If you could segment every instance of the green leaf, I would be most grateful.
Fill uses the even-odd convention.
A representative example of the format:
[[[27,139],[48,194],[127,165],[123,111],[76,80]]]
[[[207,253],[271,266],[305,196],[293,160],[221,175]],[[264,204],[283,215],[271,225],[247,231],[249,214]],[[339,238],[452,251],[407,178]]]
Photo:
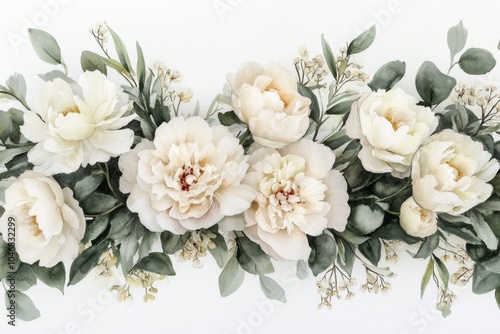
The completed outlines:
[[[28,29],[30,39],[35,52],[39,57],[42,60],[50,64],[57,65],[62,63],[61,52],[60,48],[57,42],[52,35],[44,31],[32,28]]]
[[[113,39],[116,51],[119,58],[120,62],[127,71],[127,72],[131,73],[132,72],[132,68],[131,64],[126,47],[121,38],[108,26],[109,31]]]
[[[311,269],[314,277],[323,272],[327,269],[335,262],[337,255],[337,244],[334,237],[329,233],[326,232],[316,237],[311,237],[309,240],[309,244],[311,248],[311,252],[308,261],[309,266]]]
[[[420,258],[423,259],[427,258],[432,255],[432,254],[437,247],[438,247],[440,239],[438,233],[433,234],[433,235],[426,237],[424,241],[420,247],[417,253],[412,257],[416,258]]]
[[[455,235],[461,238],[465,241],[472,244],[480,244],[481,240],[477,237],[472,226],[468,224],[458,223],[449,223],[442,219],[438,215],[438,227],[447,233]]]
[[[23,292],[27,291],[30,288],[37,284],[37,279],[35,275],[28,264],[24,263],[20,263],[20,265],[16,273],[15,274],[16,284],[16,289]]]
[[[338,264],[345,272],[349,276],[351,275],[354,265],[356,258],[354,251],[356,250],[355,246],[344,240],[340,238],[337,240],[338,252],[338,260],[339,260]]]
[[[472,225],[478,236],[485,244],[490,250],[495,250],[498,246],[498,240],[496,236],[493,232],[491,228],[485,220],[483,216],[473,211],[469,212],[472,224]]]
[[[302,280],[307,278],[308,276],[308,264],[303,260],[298,260],[297,263],[296,274],[298,278]]]
[[[216,238],[210,240],[215,243],[216,247],[214,248],[208,248],[209,251],[216,261],[219,267],[223,269],[224,265],[228,259],[228,255],[229,255],[226,242],[222,236],[218,233],[216,233]]]
[[[373,42],[375,38],[376,32],[376,28],[374,24],[373,26],[355,38],[349,45],[347,51],[347,55],[350,55],[359,53],[367,49]]]
[[[137,75],[139,83],[139,88],[141,91],[143,90],[146,78],[146,68],[145,61],[142,49],[139,43],[140,42],[136,42],[137,56]]]
[[[237,258],[239,263],[244,270],[250,273],[255,274],[266,274],[274,272],[274,268],[272,264],[269,256],[263,251],[259,245],[251,241],[248,238],[242,237],[237,238],[238,244]]]
[[[138,217],[135,213],[130,212],[127,208],[120,208],[114,215],[110,222],[111,228],[107,238],[114,239],[118,243],[120,243],[122,239],[129,235],[137,224],[140,224]]]
[[[100,216],[95,218],[91,223],[87,225],[82,243],[86,243],[94,240],[98,237],[105,231],[108,226],[109,221],[109,217],[110,216],[106,215],[104,216]]]
[[[9,245],[5,242],[4,242],[3,238],[0,238],[0,280],[6,277],[8,273],[12,273],[17,271],[21,263],[19,259],[17,252],[16,254],[14,248],[9,249]]]
[[[348,227],[357,231],[363,235],[367,235],[373,232],[382,225],[384,219],[385,213],[383,209],[379,205],[375,204],[362,204],[353,208],[349,217],[348,222]]]
[[[24,102],[25,101],[26,93],[27,89],[26,82],[22,74],[18,73],[14,73],[14,74],[10,76],[6,82],[7,87],[9,88],[11,92],[12,92]]]
[[[358,246],[358,248],[362,255],[366,258],[375,266],[377,266],[379,261],[380,261],[382,248],[382,244],[379,238],[371,238]]]
[[[425,106],[431,107],[440,103],[449,97],[450,94],[456,84],[456,79],[444,74],[437,68],[435,64],[429,61],[425,61],[417,72],[416,81],[415,81],[417,90],[423,101]]]
[[[117,200],[112,196],[98,192],[94,192],[83,201],[80,203],[82,208],[86,214],[100,214],[110,210],[117,204]]]
[[[68,286],[76,284],[86,277],[91,270],[96,267],[101,256],[108,248],[108,241],[104,241],[98,245],[94,245],[89,248],[85,250],[79,255],[75,259],[72,264],[70,270]]]
[[[65,265],[61,262],[51,268],[47,268],[39,266],[39,261],[30,266],[33,272],[40,281],[49,286],[56,288],[64,294],[64,289],[66,277]]]
[[[87,71],[94,71],[99,70],[102,74],[107,75],[107,72],[106,63],[103,59],[103,57],[93,52],[89,51],[83,51],[80,58],[81,67],[84,72]]]
[[[366,171],[363,166],[361,160],[357,159],[354,163],[344,170],[343,175],[352,190],[352,192],[356,192],[366,188],[367,187],[381,177],[381,175],[372,173]]]
[[[55,70],[42,74],[37,75],[43,80],[47,82],[53,81],[56,79],[61,79],[71,84],[76,84],[76,82],[72,79],[68,77],[65,73],[59,70]]]
[[[163,253],[155,252],[156,253],[151,253],[146,257],[142,258],[133,268],[132,270],[141,270],[150,272],[158,274],[165,276],[172,276],[176,275],[176,274],[173,268],[171,260],[169,256]]]
[[[235,113],[234,111],[231,111],[223,113],[218,113],[217,115],[219,120],[222,125],[226,126],[230,126],[234,124],[244,124]]]
[[[426,270],[422,278],[421,285],[421,298],[423,297],[425,290],[432,276],[434,269],[434,261],[432,257],[429,260],[429,262],[426,268]]]
[[[12,294],[16,296],[13,298],[9,298],[9,292],[6,292],[5,297],[5,304],[8,309],[13,304],[16,312],[16,317],[21,320],[28,322],[36,319],[40,317],[40,313],[33,303],[33,301],[25,294],[17,290]],[[13,302],[14,304],[10,303]]]
[[[495,297],[497,304],[497,305],[500,309],[500,288],[496,288],[495,293]]]
[[[351,109],[352,104],[357,101],[356,100],[357,99],[352,100],[345,100],[337,103],[328,109],[325,113],[331,115],[342,115],[348,113]]]
[[[346,130],[342,129],[326,139],[322,144],[323,144],[328,147],[332,150],[335,150],[339,148],[343,145],[347,143],[352,140],[349,136],[346,135]]]
[[[33,147],[31,146],[26,146],[24,147],[20,147],[8,149],[0,151],[0,165],[6,164],[7,163],[11,161],[14,157],[24,153],[28,151]]]
[[[187,237],[185,238],[184,239],[182,235],[177,235],[173,233],[168,231],[163,231],[165,232],[162,232],[160,237],[163,251],[165,254],[173,254],[182,248],[185,241],[189,236],[186,234]]]
[[[269,299],[281,301],[282,303],[286,303],[286,297],[285,292],[283,289],[276,281],[269,277],[263,275],[259,275],[260,285],[261,288],[264,293]]]
[[[157,233],[148,231],[149,230],[144,230],[144,235],[141,242],[140,241],[139,250],[139,258],[143,258],[149,254],[153,244],[154,244],[157,238]]]
[[[400,61],[396,60],[387,63],[380,68],[374,75],[372,81],[367,85],[374,91],[381,89],[387,91],[393,88],[395,84],[401,80],[405,74],[406,66],[405,62]]]
[[[329,45],[324,38],[324,34],[321,35],[321,40],[323,52],[324,57],[327,65],[334,78],[337,79],[338,74],[337,73],[337,69],[334,55]]]
[[[75,199],[80,202],[84,200],[96,190],[102,182],[104,178],[104,174],[93,174],[95,175],[90,175],[82,179],[75,184],[74,191]]]
[[[316,96],[311,89],[299,83],[298,82],[298,87],[297,85],[298,90],[301,95],[310,99],[311,103],[310,107],[311,111],[309,117],[314,121],[317,123],[320,122],[320,109],[318,100]]]
[[[2,141],[6,141],[8,137],[9,137],[13,130],[13,124],[10,118],[6,112],[0,111],[0,138]],[[1,161],[8,159],[7,152],[5,149],[4,151],[0,151],[0,165],[6,163]]]
[[[136,253],[139,247],[137,234],[134,228],[131,232],[125,237],[121,240],[120,247],[120,262],[122,267],[122,271],[125,277],[128,274],[133,265],[133,260]]]
[[[455,26],[450,28],[447,35],[447,41],[448,47],[450,51],[450,57],[452,63],[454,58],[460,51],[462,51],[465,46],[468,35],[468,31],[464,28],[462,20]]]
[[[444,285],[446,291],[448,289],[449,281],[449,275],[450,277],[448,270],[446,266],[437,256],[433,255],[433,257],[437,265],[438,273]]]
[[[25,171],[32,168],[33,166],[28,160],[27,155],[22,154],[18,156],[4,166],[8,169],[4,173],[0,173],[0,179],[6,179],[12,176],[16,177],[23,173]]]
[[[475,75],[480,75],[485,74],[491,71],[496,65],[496,61],[493,56],[492,53],[485,49],[479,48],[470,48],[464,52],[460,58],[458,63],[462,70],[468,74]]]
[[[222,297],[228,296],[234,292],[240,287],[244,280],[245,272],[240,266],[236,257],[236,254],[233,255],[225,266],[220,275],[218,280],[219,284],[219,290]]]
[[[472,285],[472,289],[474,293],[479,294],[483,294],[495,290],[500,287],[500,274],[490,272],[485,269],[480,264],[476,263],[474,267],[472,279],[473,279]]]

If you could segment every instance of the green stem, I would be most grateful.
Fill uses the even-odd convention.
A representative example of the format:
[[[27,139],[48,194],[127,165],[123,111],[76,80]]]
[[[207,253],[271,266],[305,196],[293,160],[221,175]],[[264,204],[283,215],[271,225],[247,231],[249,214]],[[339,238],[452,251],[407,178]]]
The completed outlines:
[[[3,91],[3,89],[0,93],[3,94],[11,96],[17,100],[17,101],[23,105],[23,107],[30,111],[31,111],[30,107],[26,104],[27,103],[18,97],[13,93],[8,91]]]
[[[109,167],[107,162],[100,165],[100,166],[104,173],[107,183],[108,186],[113,195],[118,201],[122,202],[120,198],[115,191],[111,183],[111,181],[109,173]],[[102,167],[104,164],[104,168]],[[123,205],[123,203],[120,204]]]
[[[409,187],[411,183],[411,178],[408,178],[408,180],[403,187],[402,187],[394,193],[388,196],[381,199],[377,200],[377,202],[381,202],[396,196]]]

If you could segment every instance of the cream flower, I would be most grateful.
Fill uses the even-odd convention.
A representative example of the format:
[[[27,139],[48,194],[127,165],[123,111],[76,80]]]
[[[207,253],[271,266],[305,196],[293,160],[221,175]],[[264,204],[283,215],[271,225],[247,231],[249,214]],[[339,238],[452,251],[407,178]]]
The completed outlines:
[[[97,71],[83,73],[79,80],[79,86],[75,87],[63,80],[58,78],[51,82],[46,83],[37,104],[35,111],[27,111],[24,116],[24,125],[20,127],[22,134],[29,140],[38,144],[28,153],[28,160],[35,165],[34,170],[47,175],[75,172],[80,166],[94,165],[98,162],[107,162],[111,157],[115,157],[129,150],[133,142],[134,135],[131,129],[120,129],[128,124],[135,116],[124,116],[128,109],[126,98],[115,84],[107,80],[106,76]]]
[[[353,106],[345,127],[348,137],[360,139],[362,147],[359,157],[365,170],[375,173],[391,173],[394,177],[403,178],[409,175],[412,158],[422,143],[436,128],[439,120],[429,108],[416,105],[416,100],[399,88],[395,88],[389,91],[380,90],[376,92],[364,94]]]
[[[268,148],[260,148],[252,153],[249,162],[251,167],[243,182],[253,187],[257,192],[257,197],[250,209],[245,212],[245,216],[248,226],[244,231],[249,238],[260,245],[264,251],[276,259],[281,260],[287,260],[308,259],[310,252],[307,235],[320,235],[325,228],[332,228],[338,231],[344,231],[350,211],[348,203],[347,183],[339,171],[331,170],[335,160],[335,154],[326,146],[304,139],[297,141],[280,150]]]
[[[236,138],[223,126],[210,127],[206,121],[199,117],[191,117],[185,120],[181,117],[177,117],[157,128],[153,142],[144,140],[131,151],[121,156],[119,160],[119,167],[123,174],[120,180],[120,190],[125,193],[131,193],[126,203],[130,210],[138,213],[141,221],[149,230],[157,232],[167,230],[180,235],[188,230],[194,230],[211,227],[224,217],[239,214],[248,209],[255,196],[254,190],[249,186],[240,184],[248,167],[243,149]]]
[[[51,177],[47,177],[35,172],[27,171],[18,178],[6,189],[5,194],[6,201],[4,213],[0,219],[0,231],[3,235],[3,239],[7,242],[9,234],[9,221],[14,222],[16,230],[16,249],[22,262],[32,264],[39,261],[40,266],[52,267],[64,260],[73,259],[78,255],[80,242],[84,235],[86,225],[83,211],[73,196],[73,192],[68,188],[61,189],[58,183]]]
[[[297,82],[289,72],[281,66],[276,64],[270,65],[265,69],[257,63],[250,62],[242,65],[237,74],[228,74],[228,80],[232,90],[232,106],[236,114],[243,122],[247,123],[255,141],[267,147],[280,148],[301,138],[309,127],[310,100],[300,95],[297,90]]]
[[[425,209],[419,206],[415,201],[413,197],[409,197],[401,206],[400,213],[400,222],[401,226],[406,233],[412,236],[422,238],[432,235],[437,232],[437,215],[436,213]]]
[[[451,215],[458,215],[478,204],[487,200],[493,191],[493,187],[487,182],[494,178],[499,169],[499,164],[497,160],[492,158],[491,154],[484,150],[482,144],[473,140],[468,136],[457,133],[448,129],[430,137],[422,148],[416,153],[412,164],[413,196],[416,202],[425,209],[437,212],[445,212]]]

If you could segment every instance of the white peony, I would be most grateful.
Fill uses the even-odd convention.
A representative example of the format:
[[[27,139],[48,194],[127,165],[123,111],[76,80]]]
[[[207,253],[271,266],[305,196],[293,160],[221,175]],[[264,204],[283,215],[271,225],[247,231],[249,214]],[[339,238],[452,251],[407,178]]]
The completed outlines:
[[[487,200],[492,193],[493,187],[487,182],[494,178],[499,169],[499,164],[497,160],[492,158],[491,154],[484,150],[482,144],[473,140],[468,136],[447,129],[428,138],[425,144],[415,155],[412,165],[413,196],[416,202],[425,209],[437,212],[445,212],[451,215],[458,215],[478,204]]]
[[[244,231],[249,238],[260,245],[264,251],[276,259],[281,260],[289,260],[308,259],[310,252],[307,235],[320,235],[325,228],[332,228],[338,231],[344,231],[350,211],[348,203],[347,183],[341,173],[331,169],[335,160],[335,154],[325,146],[306,139],[302,139],[279,150],[268,148],[260,148],[252,153],[249,162],[251,167],[243,182],[253,187],[257,192],[257,197],[250,209],[245,212],[245,216],[248,226]]]
[[[425,209],[419,206],[415,201],[413,197],[409,197],[401,206],[400,211],[400,225],[406,233],[412,236],[422,238],[435,234],[437,230],[437,215],[436,213]]]
[[[24,125],[20,127],[22,134],[29,140],[38,144],[28,153],[28,160],[35,165],[34,170],[47,175],[75,172],[80,166],[94,165],[98,162],[106,162],[110,159],[128,151],[133,143],[134,134],[131,129],[121,129],[130,122],[135,116],[123,116],[128,110],[127,98],[115,84],[107,80],[106,76],[96,71],[83,73],[79,80],[79,87],[74,87],[65,81],[58,78],[51,82],[47,82],[37,103],[35,111],[27,111],[24,116]]]
[[[429,137],[438,125],[438,119],[430,109],[431,108],[416,105],[416,100],[399,88],[394,88],[389,91],[380,90],[375,92],[365,94],[353,105],[345,127],[348,136],[360,140],[362,146],[359,157],[365,169],[373,173],[390,173],[395,177],[401,178],[409,176],[412,157],[425,139]]]
[[[5,194],[6,203],[4,207],[5,211],[0,220],[0,230],[4,240],[8,242],[9,232],[9,221],[13,221],[15,225],[15,245],[21,261],[30,264],[40,261],[40,266],[51,268],[63,260],[73,259],[78,255],[80,243],[84,235],[86,224],[83,210],[79,207],[79,203],[74,199],[72,190],[68,188],[62,189],[54,179],[32,171],[27,171],[18,178],[6,189]]]
[[[242,65],[237,74],[228,74],[228,80],[232,90],[232,106],[236,114],[243,122],[247,123],[255,141],[267,147],[280,148],[301,138],[306,132],[309,126],[310,100],[300,95],[297,90],[297,83],[293,76],[281,65],[273,64],[264,69],[260,64],[250,62]]]
[[[131,193],[126,203],[130,210],[139,214],[140,221],[150,230],[157,232],[167,230],[180,235],[186,231],[212,227],[224,217],[239,214],[250,207],[250,204],[255,197],[255,192],[250,186],[239,184],[249,167],[243,149],[239,144],[239,140],[232,135],[227,128],[220,126],[211,127],[202,117],[191,117],[185,120],[181,117],[177,117],[157,128],[153,142],[144,140],[131,151],[121,156],[119,160],[119,167],[123,174],[120,180],[120,190],[124,193]]]

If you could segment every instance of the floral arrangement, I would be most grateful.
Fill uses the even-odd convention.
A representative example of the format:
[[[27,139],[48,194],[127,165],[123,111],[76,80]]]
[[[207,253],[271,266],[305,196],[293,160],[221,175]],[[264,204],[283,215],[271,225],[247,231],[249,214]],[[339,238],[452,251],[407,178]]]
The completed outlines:
[[[494,85],[474,86],[458,83],[450,74],[453,70],[481,76],[493,70],[497,62],[487,49],[466,48],[467,32],[461,22],[448,31],[450,66],[446,74],[430,61],[423,62],[414,79],[419,97],[410,96],[397,86],[406,71],[405,62],[395,60],[384,65],[370,78],[354,58],[373,43],[376,32],[373,26],[335,53],[321,35],[323,54],[311,58],[304,47],[290,66],[274,63],[265,67],[255,62],[244,63],[238,71],[227,76],[228,84],[204,113],[188,105],[193,93],[178,85],[183,76],[160,62],[149,68],[138,42],[134,64],[122,39],[103,22],[90,29],[101,52],[83,51],[81,57],[82,74],[76,81],[68,76],[61,49],[52,35],[32,28],[29,33],[35,53],[57,69],[39,76],[45,83],[33,106],[26,99],[26,82],[21,74],[13,74],[0,89],[0,99],[7,111],[0,111],[0,278],[6,290],[6,312],[28,322],[41,315],[25,292],[39,281],[62,291],[81,281],[89,274],[105,276],[116,270],[123,272],[124,284],[111,286],[120,301],[133,298],[133,287],[143,287],[145,301],[155,299],[154,282],[176,274],[171,257],[199,266],[209,252],[220,267],[219,287],[222,297],[237,291],[246,273],[258,276],[265,296],[285,302],[285,292],[271,276],[274,261],[295,261],[297,277],[316,276],[321,307],[331,308],[333,299],[352,298],[357,283],[352,274],[354,266],[365,268],[366,282],[359,289],[373,293],[390,292],[392,271],[380,262],[395,263],[402,243],[415,258],[429,261],[421,282],[422,296],[431,279],[438,290],[437,307],[446,317],[455,298],[451,284],[465,285],[470,282],[475,294],[494,292],[500,306],[500,181],[499,170],[500,90]],[[123,78],[119,84],[107,76],[113,70]]]

